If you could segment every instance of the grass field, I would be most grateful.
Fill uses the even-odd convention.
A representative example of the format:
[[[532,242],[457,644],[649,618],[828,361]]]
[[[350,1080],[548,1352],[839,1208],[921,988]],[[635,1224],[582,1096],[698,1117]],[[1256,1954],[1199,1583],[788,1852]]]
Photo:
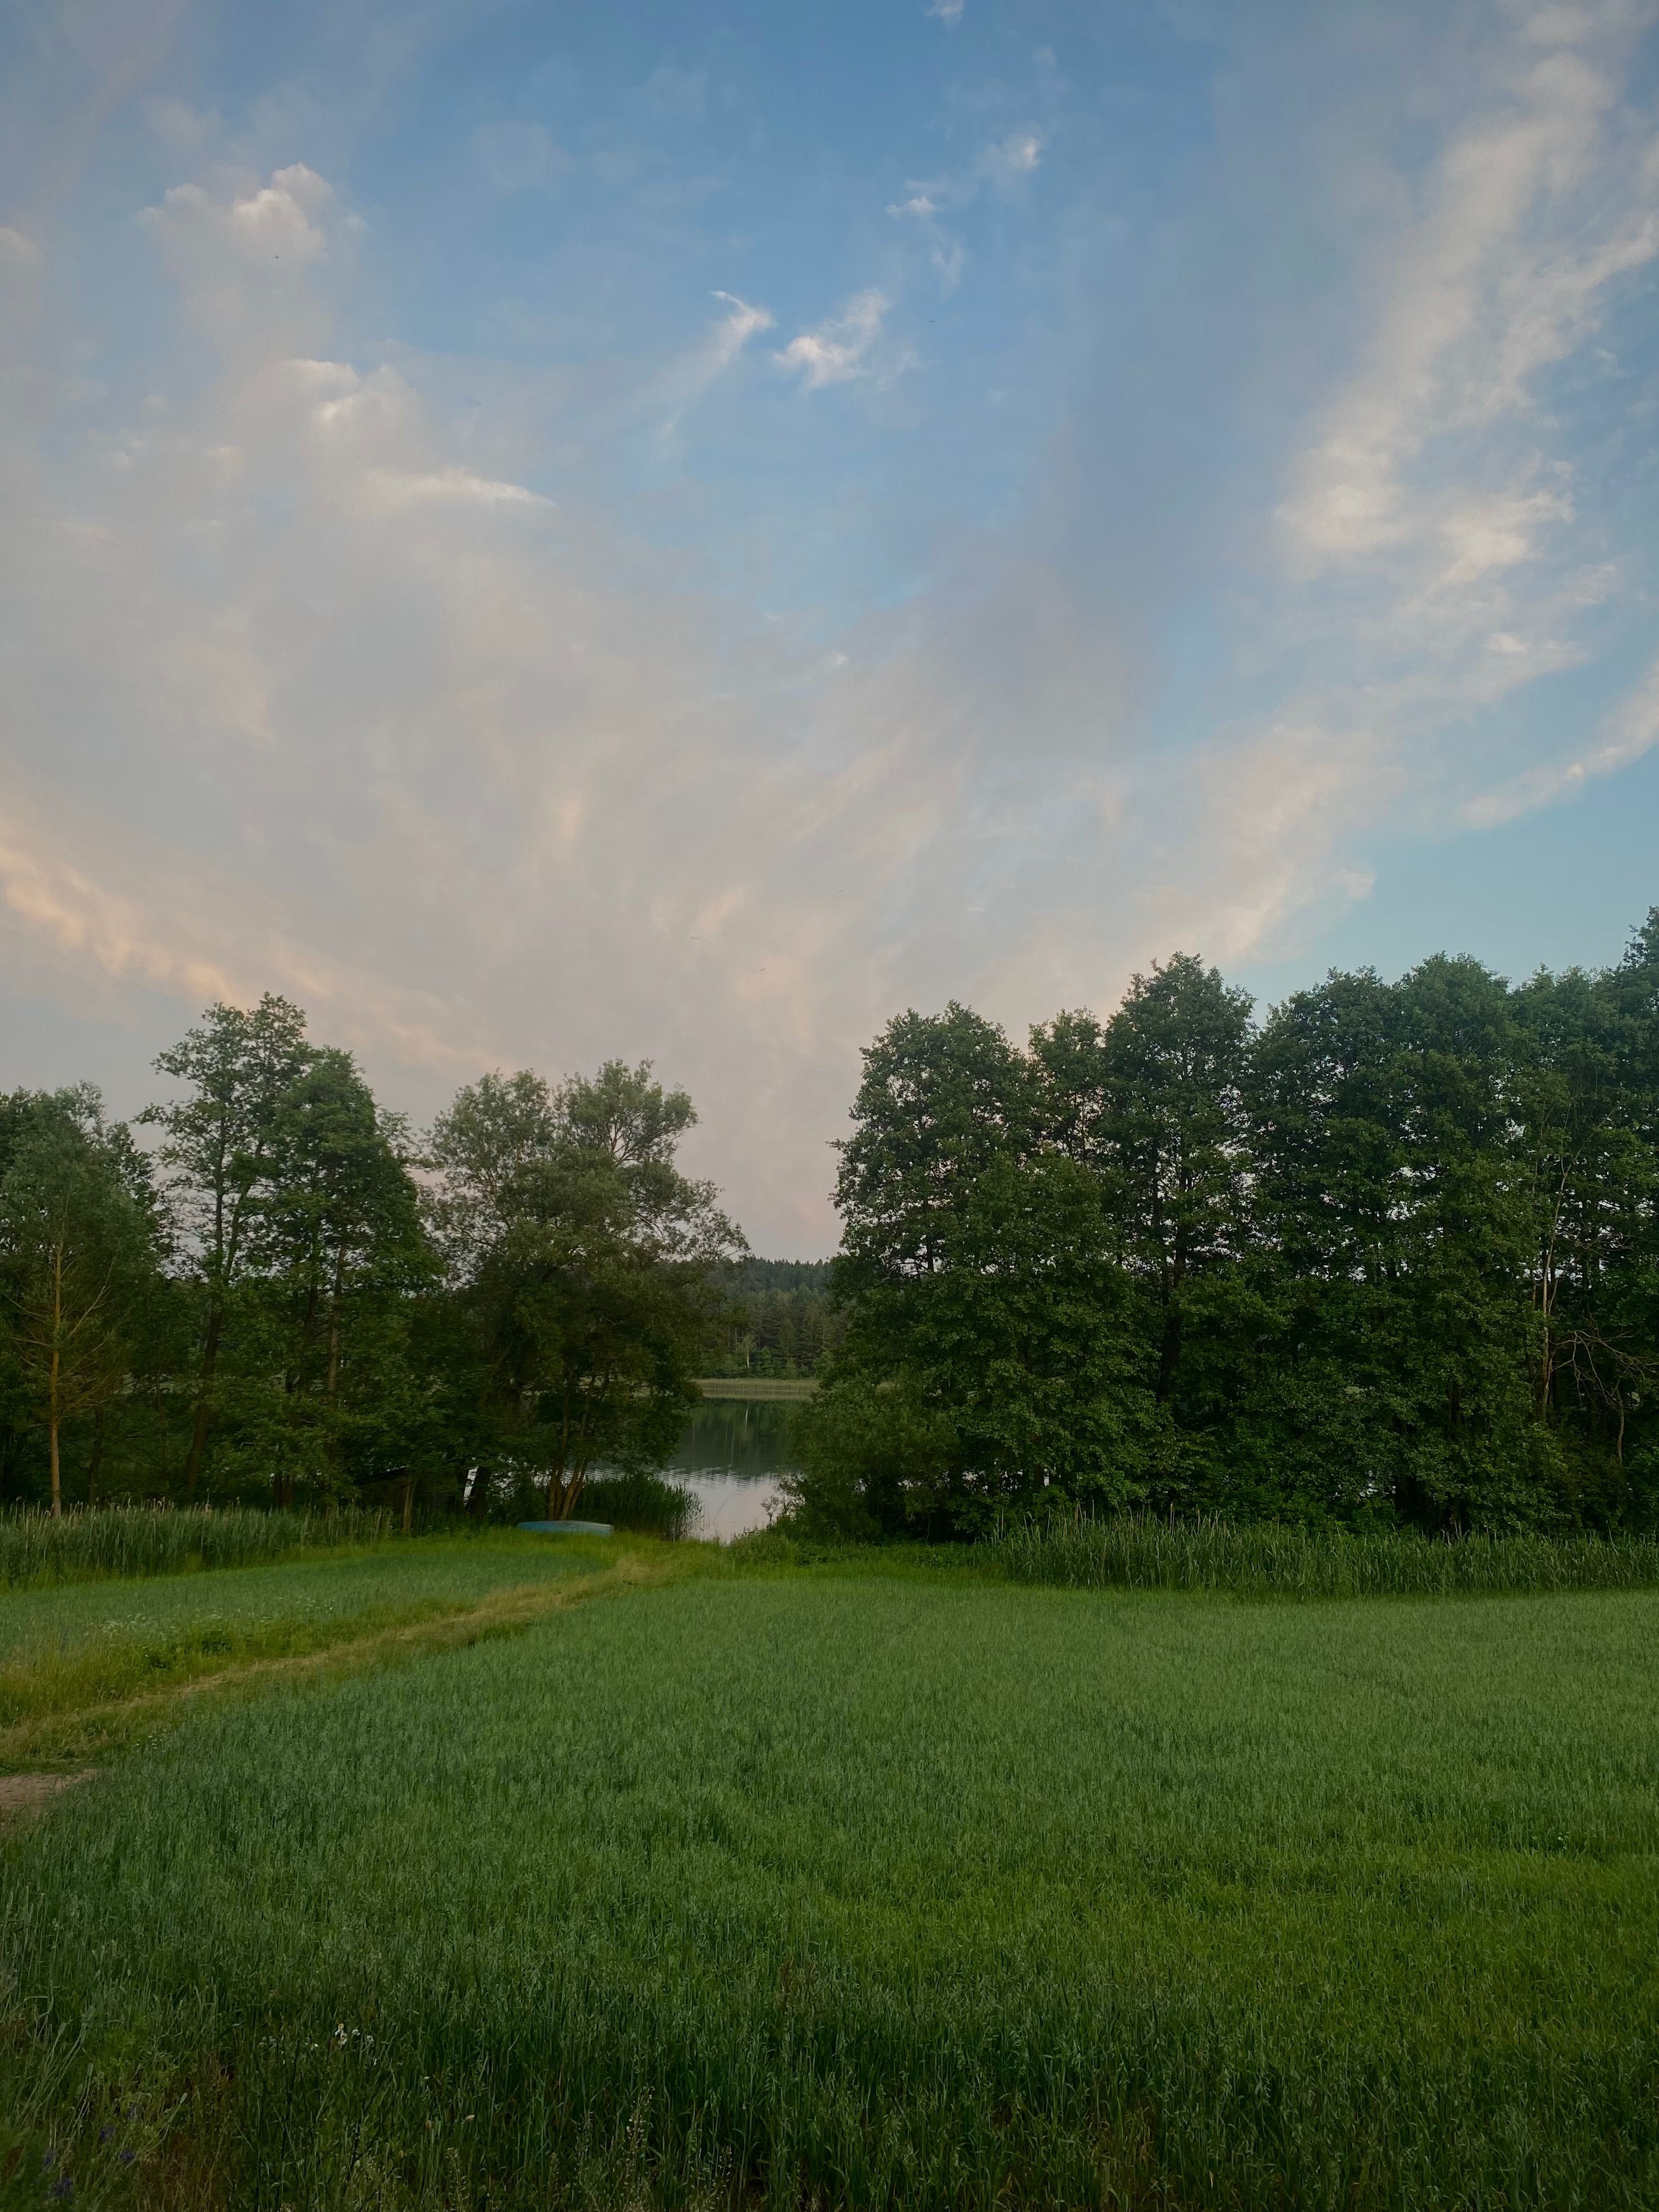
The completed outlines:
[[[618,1547],[503,1533],[388,1541],[361,1553],[323,1553],[273,1565],[33,1589],[0,1597],[0,1772],[78,1764],[171,1719],[171,1697],[212,1681],[230,1687],[249,1671],[261,1681],[276,1663],[409,1641],[409,1632],[428,1628],[441,1638],[519,1626],[576,1577],[604,1571]]]
[[[518,1635],[381,1672],[199,1710],[12,1838],[2,1864],[11,2035],[0,2046],[15,2162],[0,2201],[37,2203],[67,2179],[84,2203],[310,2208],[680,2203],[1395,2207],[1648,2206],[1659,2200],[1658,1597],[1638,1592],[1292,1605],[1024,1588],[919,1573],[746,1573],[687,1559],[659,1583],[548,1611]]]

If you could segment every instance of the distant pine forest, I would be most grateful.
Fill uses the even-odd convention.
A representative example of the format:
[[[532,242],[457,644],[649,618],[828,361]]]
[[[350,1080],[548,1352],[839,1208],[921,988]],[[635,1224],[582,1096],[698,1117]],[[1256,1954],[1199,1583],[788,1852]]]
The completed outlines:
[[[1021,1524],[1130,1512],[1444,1534],[1659,1528],[1659,908],[1612,966],[1506,981],[1471,958],[1435,957],[1397,981],[1338,972],[1265,1012],[1200,959],[1179,954],[1137,978],[1110,1016],[1063,1012],[1018,1041],[965,1006],[899,1015],[867,1048],[836,1185],[842,1248],[833,1262],[757,1259],[715,1189],[678,1164],[693,1103],[639,1062],[553,1082],[530,1071],[483,1076],[422,1131],[377,1100],[349,1053],[314,1042],[287,1000],[214,1008],[156,1063],[164,1096],[129,1128],[88,1085],[0,1098],[0,1503],[211,1502],[575,1512],[591,1474],[649,1475],[668,1462],[703,1376],[817,1376],[822,1387],[792,1419],[791,1516],[807,1534],[974,1536]]]
[[[738,1306],[704,1371],[716,1377],[800,1378],[817,1375],[844,1340],[848,1318],[834,1302],[830,1286],[832,1262],[753,1259],[739,1264],[732,1272],[729,1284]]]

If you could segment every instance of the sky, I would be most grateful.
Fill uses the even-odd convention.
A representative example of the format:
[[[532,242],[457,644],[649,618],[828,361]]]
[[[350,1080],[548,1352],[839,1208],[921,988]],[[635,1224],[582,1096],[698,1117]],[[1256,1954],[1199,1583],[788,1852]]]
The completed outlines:
[[[1436,951],[1472,951],[1504,974],[1611,962],[1659,894],[1659,25],[1641,0],[14,0],[0,15],[0,1086],[96,1079],[122,1115],[160,1091],[149,1063],[211,1002],[286,994],[417,1124],[485,1069],[650,1060],[700,1110],[688,1152],[764,1254],[831,1249],[834,1161],[866,1045],[896,1012],[963,1000],[1020,1033],[1066,1006],[1113,1007],[1132,975],[1182,949],[1273,1002],[1340,965],[1397,974]]]

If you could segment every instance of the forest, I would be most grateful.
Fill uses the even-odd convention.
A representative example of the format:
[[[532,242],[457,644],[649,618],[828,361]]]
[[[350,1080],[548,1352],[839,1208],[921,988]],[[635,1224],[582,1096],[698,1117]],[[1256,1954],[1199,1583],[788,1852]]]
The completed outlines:
[[[830,1293],[831,1261],[747,1259],[738,1263],[728,1278],[734,1301],[719,1349],[703,1371],[712,1376],[805,1377],[816,1374],[843,1341],[847,1319]]]
[[[1393,984],[1368,971],[1331,975],[1255,1020],[1249,999],[1197,959],[1180,955],[1135,980],[1109,1019],[1069,1012],[1033,1030],[1024,1048],[964,1006],[897,1018],[868,1050],[836,1188],[844,1237],[832,1279],[848,1324],[825,1388],[798,1423],[797,1516],[817,1533],[986,1534],[1018,1517],[1139,1511],[1446,1533],[1652,1527],[1659,1496],[1659,909],[1609,969],[1540,974],[1515,987],[1470,958],[1432,957]]]
[[[1111,1016],[1064,1012],[1018,1042],[965,1006],[898,1016],[867,1050],[836,1182],[842,1248],[832,1263],[757,1260],[712,1187],[676,1164],[692,1102],[622,1061],[553,1085],[532,1072],[483,1076],[422,1133],[379,1103],[349,1053],[310,1042],[301,1010],[271,995],[250,1010],[217,1006],[156,1064],[168,1094],[129,1127],[110,1121],[90,1085],[0,1097],[0,1496],[8,1504],[362,1502],[425,1515],[516,1500],[568,1516],[594,1470],[647,1474],[673,1450],[700,1375],[817,1376],[823,1387],[795,1419],[793,1522],[809,1535],[964,1537],[1060,1516],[1140,1513],[1434,1533],[1650,1529],[1659,1512],[1659,908],[1613,966],[1506,981],[1470,958],[1433,957],[1397,981],[1337,972],[1256,1018],[1249,996],[1186,954],[1138,975]]]

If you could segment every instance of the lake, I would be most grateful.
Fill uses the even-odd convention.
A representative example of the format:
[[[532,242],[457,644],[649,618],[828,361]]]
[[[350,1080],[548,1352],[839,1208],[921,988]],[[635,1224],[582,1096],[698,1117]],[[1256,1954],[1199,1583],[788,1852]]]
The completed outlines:
[[[706,1401],[690,1416],[674,1454],[663,1471],[666,1478],[691,1490],[700,1503],[702,1518],[693,1534],[725,1540],[765,1525],[780,1496],[778,1475],[792,1468],[785,1441],[789,1404],[777,1401]]]

